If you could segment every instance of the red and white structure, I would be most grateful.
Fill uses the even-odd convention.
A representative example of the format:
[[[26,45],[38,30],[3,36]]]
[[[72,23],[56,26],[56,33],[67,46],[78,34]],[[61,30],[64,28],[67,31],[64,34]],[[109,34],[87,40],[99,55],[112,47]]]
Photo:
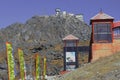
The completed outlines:
[[[116,39],[120,39],[120,21],[116,21],[118,22],[114,22],[113,25],[113,32],[114,36],[113,34],[115,40]]]
[[[92,26],[92,32],[91,43],[92,41],[91,46],[90,61],[94,61],[102,57],[105,57],[113,54],[120,51],[120,38],[119,40],[120,36],[120,21],[116,22],[114,22],[114,17],[111,16],[102,12],[99,12],[99,13],[90,19],[90,23]]]

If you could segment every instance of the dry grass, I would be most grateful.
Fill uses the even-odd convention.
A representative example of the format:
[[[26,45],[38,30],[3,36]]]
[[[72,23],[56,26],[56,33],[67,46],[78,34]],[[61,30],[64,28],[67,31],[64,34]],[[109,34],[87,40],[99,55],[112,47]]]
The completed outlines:
[[[55,44],[54,50],[57,51],[63,51],[63,46],[59,44],[57,44],[56,46]]]
[[[111,71],[118,69],[119,69],[120,66],[116,66],[115,64],[120,63],[120,53],[116,53],[118,54],[115,54],[109,57],[99,59],[98,61],[91,63],[85,65],[85,66],[75,70],[69,73],[64,75],[64,79],[62,80],[90,80],[95,76],[100,75],[101,76],[106,74],[110,72]]]
[[[63,60],[52,60],[51,63],[51,65],[56,65],[63,66]]]
[[[89,46],[90,42],[89,40],[85,41],[79,41],[78,47],[79,46]]]
[[[0,63],[3,63],[6,59],[6,53],[5,52],[1,52],[0,55]]]

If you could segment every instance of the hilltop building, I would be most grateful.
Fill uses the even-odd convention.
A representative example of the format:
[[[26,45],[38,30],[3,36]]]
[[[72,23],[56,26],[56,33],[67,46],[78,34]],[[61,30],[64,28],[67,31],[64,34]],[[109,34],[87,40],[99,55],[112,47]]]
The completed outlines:
[[[66,11],[62,11],[58,8],[56,9],[55,10],[56,14],[54,15],[58,16],[61,16],[65,18],[68,16],[73,16],[81,21],[85,21],[84,20],[83,14],[79,14],[67,13]]]
[[[56,10],[55,8],[56,16],[57,16],[61,14],[61,11],[58,7]]]
[[[83,15],[84,14],[76,14],[75,17],[80,20],[84,22]]]

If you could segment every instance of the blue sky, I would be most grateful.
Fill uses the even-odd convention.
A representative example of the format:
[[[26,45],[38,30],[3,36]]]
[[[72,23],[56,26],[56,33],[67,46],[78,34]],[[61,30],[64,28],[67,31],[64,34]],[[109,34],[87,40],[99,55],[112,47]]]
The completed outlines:
[[[114,17],[116,22],[117,21],[120,20],[120,0],[0,0],[0,28],[5,27],[16,22],[25,23],[25,21],[32,17],[32,16],[37,15],[51,15],[55,14],[55,10],[56,8],[60,8],[63,11],[68,11],[66,12],[77,14],[82,13],[84,15],[84,19],[87,24],[89,24],[89,22],[90,18],[97,14],[100,10],[101,9],[106,13]]]

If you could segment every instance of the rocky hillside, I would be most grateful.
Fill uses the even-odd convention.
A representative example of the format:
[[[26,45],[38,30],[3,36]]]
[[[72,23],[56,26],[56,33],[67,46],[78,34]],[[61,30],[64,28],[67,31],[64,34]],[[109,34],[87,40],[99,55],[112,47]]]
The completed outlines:
[[[23,24],[19,23],[15,23],[5,28],[1,29],[0,30],[0,53],[1,57],[0,66],[0,71],[2,70],[7,70],[6,63],[5,46],[5,42],[8,41],[12,43],[14,51],[15,60],[16,64],[18,64],[17,49],[17,48],[21,48],[23,49],[26,62],[27,69],[29,72],[30,66],[30,56],[31,58],[34,54],[35,53],[39,53],[42,57],[44,56],[48,57],[47,58],[48,65],[50,65],[48,68],[48,74],[51,75],[57,74],[59,71],[63,69],[63,63],[62,65],[63,55],[63,47],[62,38],[63,38],[69,34],[72,34],[79,38],[81,43],[85,43],[87,42],[87,45],[89,45],[91,30],[91,28],[85,23],[81,21],[73,16],[68,16],[64,17],[60,16],[34,16],[28,20]],[[4,74],[0,72],[0,75],[2,75]],[[19,73],[19,71],[16,72]],[[85,44],[81,44],[83,45]],[[33,65],[32,67],[34,67]],[[6,71],[5,72],[6,73],[7,75]],[[62,63],[59,63],[60,62]]]
[[[120,78],[120,53],[117,53],[111,56],[106,58],[102,58],[97,61],[92,63],[86,64],[80,68],[70,72],[62,76],[63,77],[56,79],[59,80],[119,80]]]

